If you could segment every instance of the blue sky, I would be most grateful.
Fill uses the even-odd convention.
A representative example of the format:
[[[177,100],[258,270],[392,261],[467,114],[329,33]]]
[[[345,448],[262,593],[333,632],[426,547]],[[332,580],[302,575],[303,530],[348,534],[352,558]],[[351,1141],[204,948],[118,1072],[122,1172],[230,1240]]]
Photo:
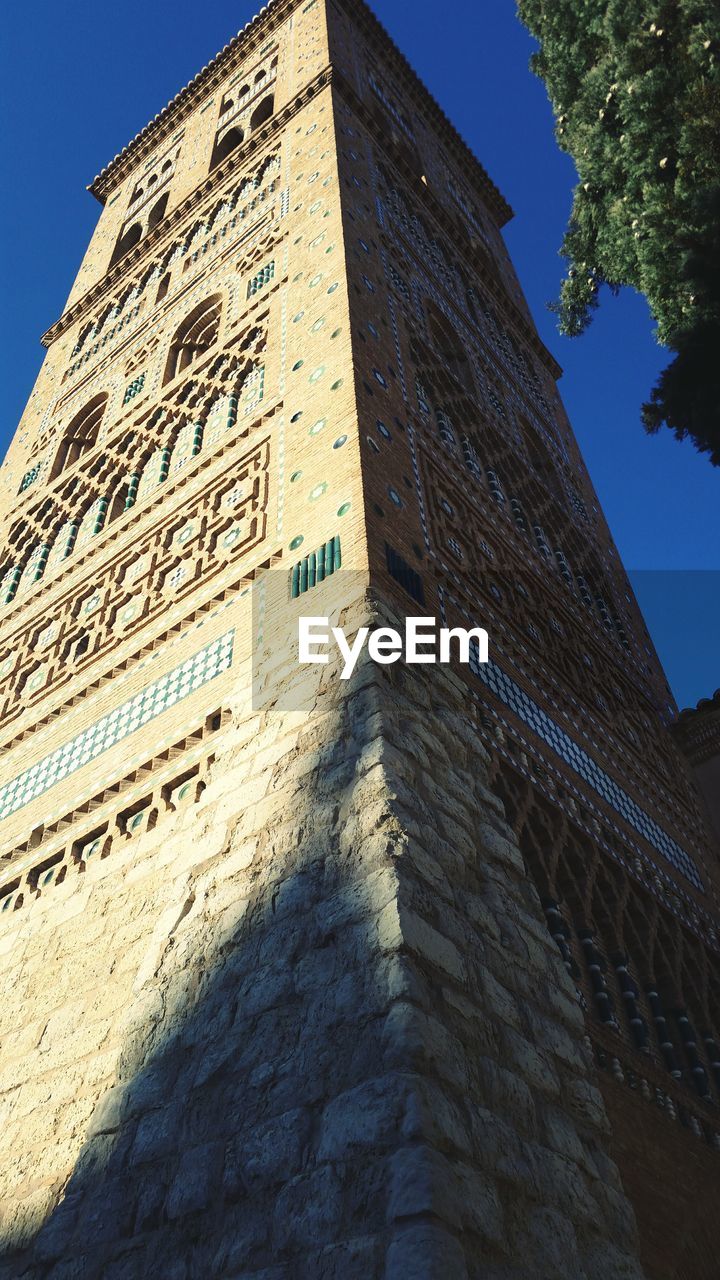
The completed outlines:
[[[557,149],[544,87],[527,69],[533,43],[516,18],[511,0],[458,0],[441,8],[435,0],[375,0],[375,11],[512,204],[517,216],[506,231],[507,241],[542,336],[564,368],[561,391],[595,485],[680,705],[690,705],[720,684],[720,469],[713,469],[688,445],[678,445],[668,433],[649,439],[641,428],[638,409],[668,357],[654,342],[646,303],[629,292],[617,299],[608,296],[587,335],[572,341],[560,338],[545,304],[556,296],[563,268],[557,253],[569,210],[574,173],[572,162]],[[2,241],[1,446],[4,451],[17,423],[43,357],[38,336],[59,316],[100,210],[85,188],[95,175],[256,12],[254,5],[220,0],[203,8],[184,0],[128,0],[113,6],[70,0],[63,5],[39,0],[31,5],[12,4],[5,10],[0,58],[0,105],[5,126],[0,144],[0,163],[6,190],[0,213]]]

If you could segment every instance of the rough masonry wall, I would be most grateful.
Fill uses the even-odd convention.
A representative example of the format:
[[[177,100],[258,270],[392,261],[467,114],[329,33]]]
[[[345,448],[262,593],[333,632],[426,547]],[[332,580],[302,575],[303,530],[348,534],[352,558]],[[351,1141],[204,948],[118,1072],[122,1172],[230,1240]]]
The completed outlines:
[[[2,936],[0,1187],[3,1278],[137,1280],[154,1272],[167,1280],[205,1276],[361,1280],[500,1280],[565,1275],[577,1280],[641,1280],[632,1215],[606,1151],[608,1123],[582,1038],[582,1018],[498,802],[483,786],[483,757],[450,676],[364,666],[350,686],[340,684],[334,666],[301,670],[276,652],[267,657],[264,701],[253,711],[246,688],[238,689],[233,723],[198,805],[164,822],[33,903]],[[344,618],[350,635],[366,610],[363,602]]]

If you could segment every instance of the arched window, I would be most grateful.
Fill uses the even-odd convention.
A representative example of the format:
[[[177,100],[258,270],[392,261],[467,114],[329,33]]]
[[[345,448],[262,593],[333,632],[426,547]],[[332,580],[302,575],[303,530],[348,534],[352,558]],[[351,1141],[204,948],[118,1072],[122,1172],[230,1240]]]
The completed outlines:
[[[122,232],[118,239],[111,259],[110,266],[112,266],[128,253],[140,240],[142,236],[142,226],[140,222],[135,222]]]
[[[257,106],[250,119],[250,126],[252,132],[266,122],[274,114],[274,95],[269,95]]]
[[[471,285],[466,272],[458,263],[455,266],[457,297],[460,304],[475,323],[478,324],[478,313],[476,305],[477,300],[477,296],[474,289]]]
[[[108,505],[107,497],[102,497],[97,499],[89,506],[80,519],[77,535],[73,549],[74,554],[84,551],[92,538],[102,530],[105,524]]]
[[[426,184],[425,166],[414,139],[410,140],[407,136],[398,134],[386,118],[386,127],[393,153],[411,170],[413,175],[417,180]]]
[[[236,124],[220,137],[217,135],[211,160],[210,169],[211,171],[219,164],[226,159],[229,154],[239,146],[244,140],[244,134],[242,129]]]
[[[150,211],[148,219],[148,232],[152,231],[160,222],[165,215],[169,196],[169,192],[166,192],[157,202]]]
[[[92,398],[70,423],[64,434],[53,463],[50,479],[55,479],[63,470],[72,465],[83,455],[91,450],[96,445],[99,428],[107,405],[107,393],[101,393]]]
[[[177,330],[170,347],[163,385],[166,384],[187,368],[217,341],[221,316],[221,296],[217,294],[207,299],[193,310]]]

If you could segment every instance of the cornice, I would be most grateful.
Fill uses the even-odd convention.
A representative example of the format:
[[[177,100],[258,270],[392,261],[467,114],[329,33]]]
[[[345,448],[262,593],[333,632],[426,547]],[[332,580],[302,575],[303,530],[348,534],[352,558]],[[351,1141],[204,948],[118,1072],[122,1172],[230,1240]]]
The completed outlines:
[[[302,0],[271,0],[226,47],[104,168],[88,189],[103,203],[109,194],[152,148],[178,127],[204,96],[223,80],[254,44],[264,38],[293,12]],[[410,80],[423,110],[445,136],[446,144],[478,188],[502,227],[513,215],[513,211],[470,148],[449,120],[380,22],[364,0],[335,0],[364,32],[380,54],[390,52],[402,74]],[[219,187],[228,173],[224,164],[210,175],[146,237],[61,316],[45,333],[41,340],[45,348],[50,346],[110,290],[114,289],[126,273],[162,244],[196,206]],[[274,116],[263,129],[232,155],[232,168],[247,160],[294,116],[295,112],[338,75],[330,64]]]
[[[201,99],[214,89],[249,51],[274,28],[282,23],[299,4],[301,0],[270,0],[238,33],[97,175],[87,189],[104,205],[108,196],[156,145],[175,130],[194,109]]]
[[[720,688],[711,697],[700,700],[696,707],[683,709],[670,728],[673,736],[689,762],[696,767],[720,755]]]
[[[702,718],[713,716],[715,714],[720,715],[720,688],[718,688],[711,697],[701,699],[695,707],[685,708],[679,714],[678,720],[685,723]]]
[[[219,85],[252,48],[286,20],[303,0],[271,0],[135,137],[100,173],[87,188],[104,205],[108,196],[152,149],[178,127],[206,95]],[[472,150],[446,115],[373,11],[363,0],[334,0],[361,29],[381,54],[389,50],[402,73],[410,80],[421,107],[436,126],[444,133],[448,147],[472,173],[501,227],[513,217],[513,211]]]
[[[468,144],[447,116],[422,80],[369,5],[363,0],[334,0],[368,37],[370,42],[381,54],[389,48],[402,74],[408,77],[419,99],[419,104],[430,120],[445,136],[445,141],[449,148],[458,158],[462,167],[469,167],[473,178],[481,190],[484,199],[496,216],[500,228],[514,217],[514,211]]]

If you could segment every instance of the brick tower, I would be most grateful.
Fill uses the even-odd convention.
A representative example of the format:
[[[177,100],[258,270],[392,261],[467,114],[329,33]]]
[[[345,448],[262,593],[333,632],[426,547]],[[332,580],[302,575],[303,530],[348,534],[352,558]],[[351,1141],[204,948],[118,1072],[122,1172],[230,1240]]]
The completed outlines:
[[[103,210],[64,313],[44,337],[48,354],[2,470],[0,889],[0,1277],[191,1280],[207,1276],[285,1280],[517,1280],[540,1277],[709,1280],[714,1271],[711,1200],[718,1167],[717,851],[668,724],[676,712],[555,389],[559,370],[539,339],[500,235],[511,210],[361,0],[274,0],[107,167],[90,187]],[[411,614],[489,629],[492,662],[446,667],[360,666],[345,684],[334,656],[327,666],[298,665],[297,618],[336,615],[349,630]]]

